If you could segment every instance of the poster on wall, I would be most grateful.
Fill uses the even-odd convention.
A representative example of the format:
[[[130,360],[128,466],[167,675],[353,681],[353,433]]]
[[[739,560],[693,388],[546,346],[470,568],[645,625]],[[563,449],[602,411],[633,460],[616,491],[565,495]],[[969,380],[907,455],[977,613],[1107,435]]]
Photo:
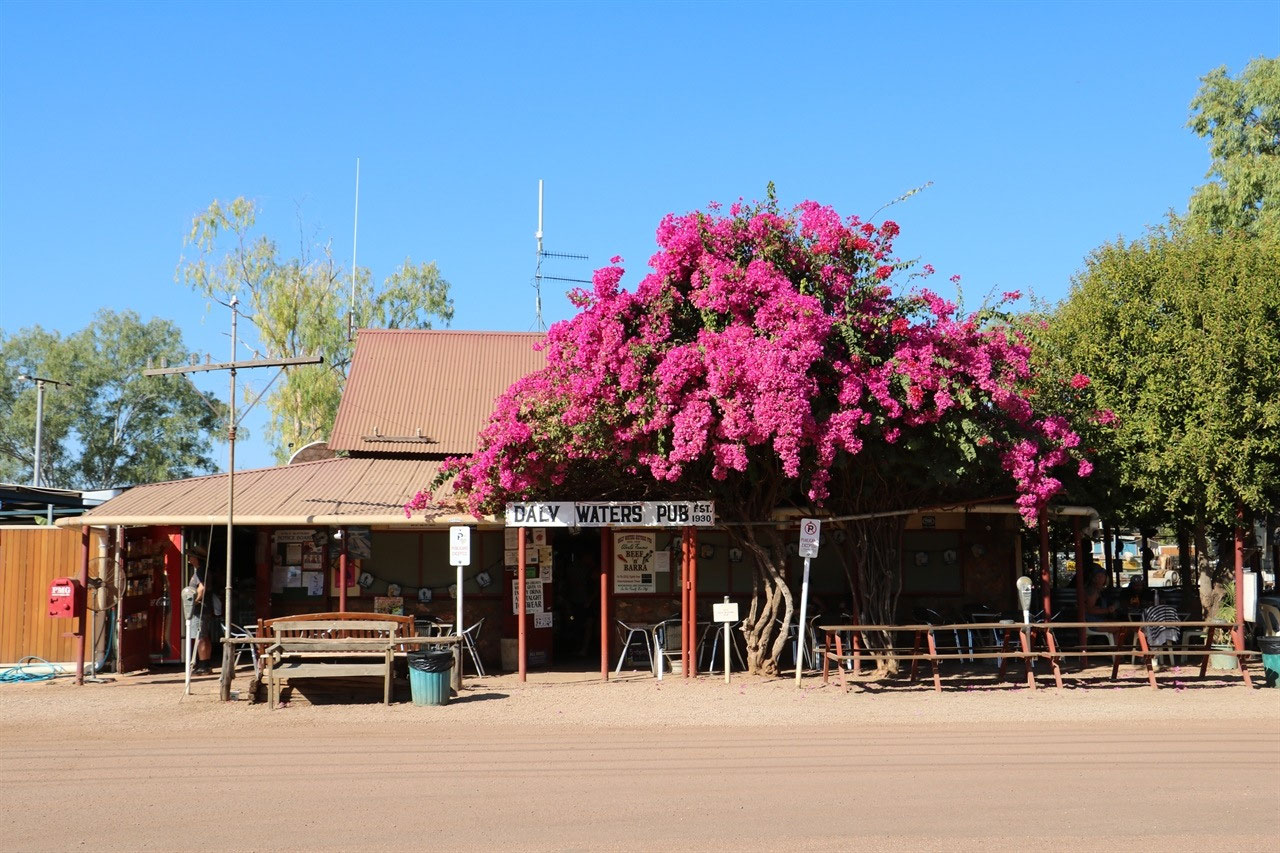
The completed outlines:
[[[323,572],[317,571],[305,571],[302,573],[303,581],[303,585],[307,590],[308,596],[322,596],[324,593],[324,576]]]
[[[349,527],[347,531],[347,545],[349,557],[358,558],[371,558],[371,536],[369,527]]]
[[[519,528],[509,527],[504,528],[504,549],[518,549],[518,540]]]
[[[404,615],[404,601],[403,597],[397,596],[374,596],[374,613],[397,615]]]
[[[656,534],[652,532],[621,532],[614,535],[614,557],[615,593],[652,593],[656,591],[655,580],[655,568]]]
[[[504,566],[512,568],[516,567],[518,563],[518,549],[504,549]]]
[[[526,613],[535,614],[543,612],[544,608],[543,582],[539,579],[526,579]],[[518,601],[519,593],[518,588],[519,580],[512,580],[512,615],[518,615]]]

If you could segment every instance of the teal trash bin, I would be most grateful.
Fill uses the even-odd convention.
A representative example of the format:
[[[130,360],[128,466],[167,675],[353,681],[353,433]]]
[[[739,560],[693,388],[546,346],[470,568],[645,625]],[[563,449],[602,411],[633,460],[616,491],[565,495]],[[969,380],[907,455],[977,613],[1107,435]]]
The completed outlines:
[[[1261,654],[1266,686],[1273,688],[1280,686],[1280,637],[1258,637],[1258,644]]]
[[[452,651],[422,651],[409,653],[407,657],[412,700],[415,705],[444,705],[448,703],[451,693],[450,681],[454,655]]]

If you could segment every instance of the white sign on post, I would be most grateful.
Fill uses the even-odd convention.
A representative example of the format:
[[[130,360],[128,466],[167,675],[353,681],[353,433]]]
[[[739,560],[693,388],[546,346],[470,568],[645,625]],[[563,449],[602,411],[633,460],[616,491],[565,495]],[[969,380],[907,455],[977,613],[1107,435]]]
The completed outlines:
[[[465,628],[463,602],[463,567],[471,564],[471,529],[466,526],[457,525],[450,527],[449,536],[450,564],[456,567],[455,633],[461,636]],[[461,647],[455,647],[455,665],[461,667]]]
[[[713,603],[713,622],[721,622],[734,623],[739,620],[739,606],[737,602]]]
[[[816,558],[818,554],[821,522],[817,519],[805,518],[801,520],[799,545],[798,552],[799,556],[807,558]]]
[[[797,628],[796,665],[795,678],[797,687],[800,686],[804,660],[808,649],[807,602],[810,568],[810,559],[817,556],[819,544],[821,522],[817,519],[803,518],[800,525],[800,539],[798,552],[804,559],[804,567],[800,601],[799,622]]]
[[[466,526],[452,526],[449,533],[450,553],[450,565],[457,566],[468,566],[471,561],[471,545],[470,528]]]

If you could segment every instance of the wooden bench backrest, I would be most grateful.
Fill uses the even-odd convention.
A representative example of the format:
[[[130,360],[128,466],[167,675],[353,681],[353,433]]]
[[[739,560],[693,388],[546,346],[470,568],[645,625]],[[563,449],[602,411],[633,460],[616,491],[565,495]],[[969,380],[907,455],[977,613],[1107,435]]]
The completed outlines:
[[[413,617],[389,614],[349,613],[322,613],[294,615],[259,621],[259,636],[302,638],[365,638],[382,639],[417,636]]]

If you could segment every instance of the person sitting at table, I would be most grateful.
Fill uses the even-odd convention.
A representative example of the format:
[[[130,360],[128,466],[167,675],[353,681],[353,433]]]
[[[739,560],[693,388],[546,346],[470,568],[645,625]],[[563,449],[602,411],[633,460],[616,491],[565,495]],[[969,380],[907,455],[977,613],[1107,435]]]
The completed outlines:
[[[1102,600],[1102,592],[1106,582],[1106,575],[1105,571],[1095,566],[1089,566],[1086,570],[1083,598],[1081,602],[1081,610],[1084,621],[1103,622],[1113,619],[1115,615],[1114,607],[1106,606]]]

